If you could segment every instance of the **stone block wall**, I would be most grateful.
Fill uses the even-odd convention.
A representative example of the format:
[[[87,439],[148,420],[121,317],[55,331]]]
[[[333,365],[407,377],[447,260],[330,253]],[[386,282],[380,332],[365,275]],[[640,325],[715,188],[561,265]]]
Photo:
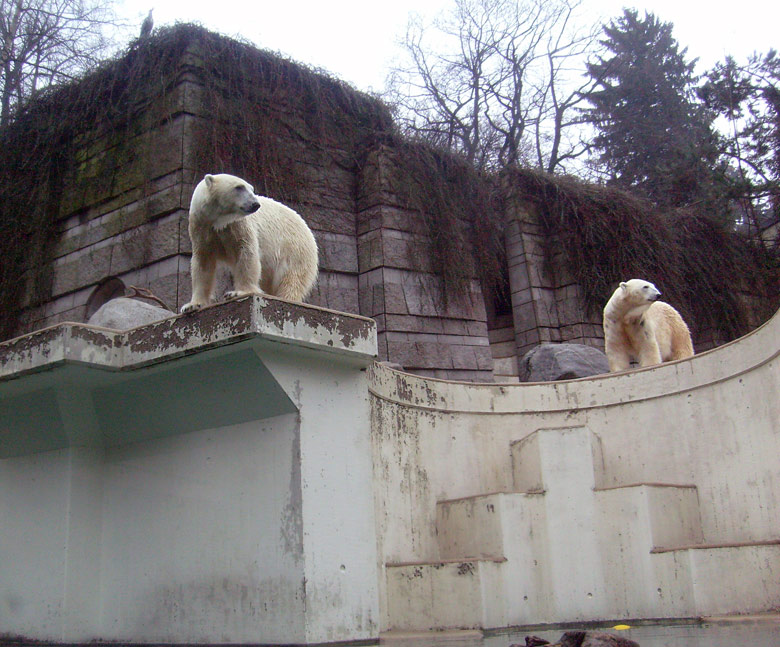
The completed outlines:
[[[603,335],[600,313],[590,313],[585,310],[581,286],[575,282],[566,269],[561,254],[545,247],[556,243],[547,240],[539,224],[536,210],[532,204],[517,199],[507,203],[505,238],[514,330],[516,357],[520,357],[536,346],[543,343],[579,343],[603,349]],[[502,343],[506,342],[504,333]]]
[[[480,282],[473,277],[462,295],[444,297],[440,281],[430,265],[426,230],[419,215],[409,210],[398,197],[398,188],[394,186],[393,157],[388,147],[380,146],[367,153],[359,176],[357,206],[357,243],[360,278],[360,313],[377,320],[380,358],[402,365],[406,369],[423,376],[474,381],[491,381],[493,365],[487,331],[487,317]]]
[[[186,220],[192,176],[184,164],[184,144],[187,125],[186,105],[188,82],[182,79],[163,100],[142,104],[134,115],[123,137],[100,124],[87,128],[76,142],[77,148],[64,184],[60,205],[59,239],[54,250],[50,299],[42,305],[24,309],[20,322],[20,333],[66,321],[85,321],[87,301],[100,282],[111,276],[119,277],[125,284],[148,287],[174,309],[179,304],[181,291],[181,271],[187,264],[184,256],[189,250]]]

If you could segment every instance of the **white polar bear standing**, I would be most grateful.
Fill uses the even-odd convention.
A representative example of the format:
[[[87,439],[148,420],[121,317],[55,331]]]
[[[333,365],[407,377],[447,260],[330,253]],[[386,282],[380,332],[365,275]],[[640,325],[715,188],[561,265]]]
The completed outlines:
[[[269,198],[255,195],[253,187],[241,178],[227,174],[207,174],[196,187],[192,196],[189,215],[189,233],[192,244],[191,274],[192,282],[192,296],[190,301],[181,308],[182,313],[207,305],[212,301],[217,263],[222,262],[231,268],[234,290],[225,294],[225,299],[252,295],[267,294],[293,301],[303,301],[311,291],[318,275],[318,251],[314,236],[302,217],[291,209]]]
[[[643,367],[693,356],[694,352],[689,330],[681,316],[671,305],[657,300],[661,294],[652,283],[639,279],[632,279],[619,285],[604,308],[603,321],[606,353],[611,373],[629,368],[632,359],[637,361]]]

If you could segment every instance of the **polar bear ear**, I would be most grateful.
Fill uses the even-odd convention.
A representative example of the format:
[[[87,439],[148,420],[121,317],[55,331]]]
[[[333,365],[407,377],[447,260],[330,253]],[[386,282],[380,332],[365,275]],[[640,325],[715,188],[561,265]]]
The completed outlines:
[[[619,286],[621,288],[624,290],[625,290],[629,287],[628,286],[626,282],[621,282]]]
[[[214,182],[214,178],[212,174],[207,174],[204,176],[204,180],[206,184],[207,188],[211,189],[212,186]]]

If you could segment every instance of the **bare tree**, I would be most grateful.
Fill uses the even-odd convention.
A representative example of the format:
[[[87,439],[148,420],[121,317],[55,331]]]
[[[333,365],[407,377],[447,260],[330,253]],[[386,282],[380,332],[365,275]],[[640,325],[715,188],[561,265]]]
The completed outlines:
[[[533,104],[536,108],[534,123],[534,136],[537,167],[551,173],[560,167],[585,155],[589,148],[589,142],[583,140],[584,126],[587,122],[578,108],[584,103],[585,97],[593,88],[597,80],[591,77],[585,77],[581,72],[581,64],[594,50],[599,26],[573,34],[570,29],[573,7],[567,7],[552,30],[548,33],[543,57],[547,68],[546,73],[541,79]]]
[[[108,50],[110,42],[104,33],[105,28],[117,25],[113,10],[114,0],[0,0],[0,127],[12,120],[16,110],[42,88],[71,79],[96,64]]]
[[[406,65],[395,67],[389,80],[387,98],[397,106],[400,120],[410,131],[431,141],[462,152],[476,167],[505,166],[530,163],[550,171],[580,154],[583,147],[566,133],[568,127],[577,123],[571,116],[585,86],[574,82],[573,64],[576,60],[584,69],[584,60],[596,44],[597,28],[579,32],[572,23],[581,0],[455,0],[454,7],[428,27],[416,16],[410,22],[402,46],[408,58]]]

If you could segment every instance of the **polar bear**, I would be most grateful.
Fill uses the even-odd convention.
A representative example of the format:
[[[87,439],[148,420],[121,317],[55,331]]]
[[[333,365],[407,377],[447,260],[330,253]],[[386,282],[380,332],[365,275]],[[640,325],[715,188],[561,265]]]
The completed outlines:
[[[643,367],[658,364],[662,362],[691,357],[694,353],[689,329],[679,313],[671,305],[657,300],[661,293],[652,283],[639,279],[632,279],[619,285],[604,308],[603,321],[606,353],[611,373],[629,368],[632,359],[637,361]]]
[[[190,301],[181,308],[182,313],[210,304],[213,294],[217,262],[223,262],[231,268],[234,290],[224,294],[227,299],[251,295],[267,294],[293,301],[303,301],[312,289],[318,275],[318,251],[314,235],[299,214],[284,205],[269,198],[255,195],[252,185],[240,178],[227,174],[207,174],[197,185],[192,195],[189,216],[189,233],[192,244],[191,274],[192,282],[192,296]]]

